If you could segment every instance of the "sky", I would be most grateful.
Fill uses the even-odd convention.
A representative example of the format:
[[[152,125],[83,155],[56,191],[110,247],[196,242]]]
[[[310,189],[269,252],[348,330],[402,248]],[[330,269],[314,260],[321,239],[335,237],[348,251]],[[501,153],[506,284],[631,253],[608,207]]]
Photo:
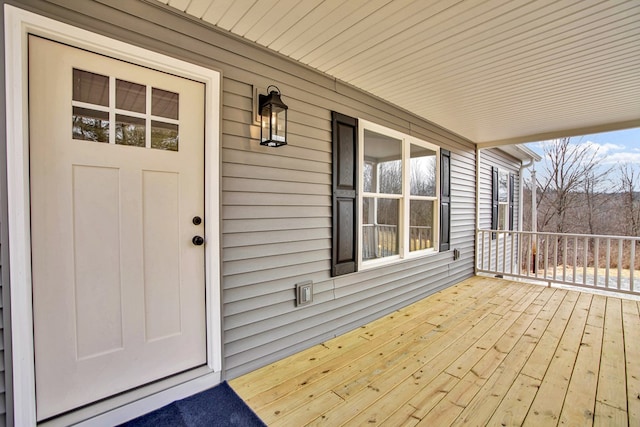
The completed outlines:
[[[614,171],[617,165],[627,162],[634,165],[635,169],[640,172],[640,128],[634,128],[632,129],[571,137],[571,143],[582,144],[588,144],[591,149],[598,150],[599,163],[602,168],[614,167]],[[526,144],[526,146],[544,157],[543,146],[553,141],[540,141]],[[545,158],[539,162],[537,162],[535,167],[538,174],[544,173],[545,167]],[[612,179],[615,183],[616,179],[615,171]],[[611,183],[610,187],[615,184]]]

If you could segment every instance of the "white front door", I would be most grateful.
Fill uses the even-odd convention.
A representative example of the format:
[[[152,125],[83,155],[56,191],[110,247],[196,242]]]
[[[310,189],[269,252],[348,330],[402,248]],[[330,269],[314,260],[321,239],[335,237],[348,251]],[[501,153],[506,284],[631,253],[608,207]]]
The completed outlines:
[[[37,415],[39,421],[206,363],[206,344],[204,244],[197,237],[204,237],[204,125],[205,91],[204,84],[40,38],[29,36],[29,105],[31,222],[34,330]]]

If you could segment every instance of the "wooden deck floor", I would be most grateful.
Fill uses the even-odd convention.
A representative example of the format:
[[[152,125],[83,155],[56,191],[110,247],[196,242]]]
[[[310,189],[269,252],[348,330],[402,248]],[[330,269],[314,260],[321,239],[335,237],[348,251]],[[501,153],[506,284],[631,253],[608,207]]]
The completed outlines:
[[[557,426],[640,426],[640,302],[498,279],[474,277],[356,330],[234,380],[229,383],[269,426],[339,425],[432,426],[466,425],[485,426]]]

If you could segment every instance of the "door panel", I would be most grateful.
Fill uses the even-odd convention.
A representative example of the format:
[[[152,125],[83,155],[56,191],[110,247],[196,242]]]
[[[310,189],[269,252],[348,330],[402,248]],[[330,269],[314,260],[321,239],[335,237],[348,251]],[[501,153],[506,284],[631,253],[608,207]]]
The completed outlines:
[[[204,224],[194,225],[191,218],[204,215],[204,84],[35,37],[29,36],[29,92],[33,299],[37,414],[41,420],[206,363],[204,247],[192,244],[191,237],[204,234]]]

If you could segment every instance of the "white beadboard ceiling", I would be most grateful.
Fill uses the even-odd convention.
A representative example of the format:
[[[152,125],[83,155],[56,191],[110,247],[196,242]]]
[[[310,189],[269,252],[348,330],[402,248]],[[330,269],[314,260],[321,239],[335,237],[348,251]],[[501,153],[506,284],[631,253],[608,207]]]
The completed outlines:
[[[197,18],[289,57],[386,100],[459,134],[482,146],[510,143],[518,143],[640,126],[640,1],[568,0],[205,0],[158,0]]]

